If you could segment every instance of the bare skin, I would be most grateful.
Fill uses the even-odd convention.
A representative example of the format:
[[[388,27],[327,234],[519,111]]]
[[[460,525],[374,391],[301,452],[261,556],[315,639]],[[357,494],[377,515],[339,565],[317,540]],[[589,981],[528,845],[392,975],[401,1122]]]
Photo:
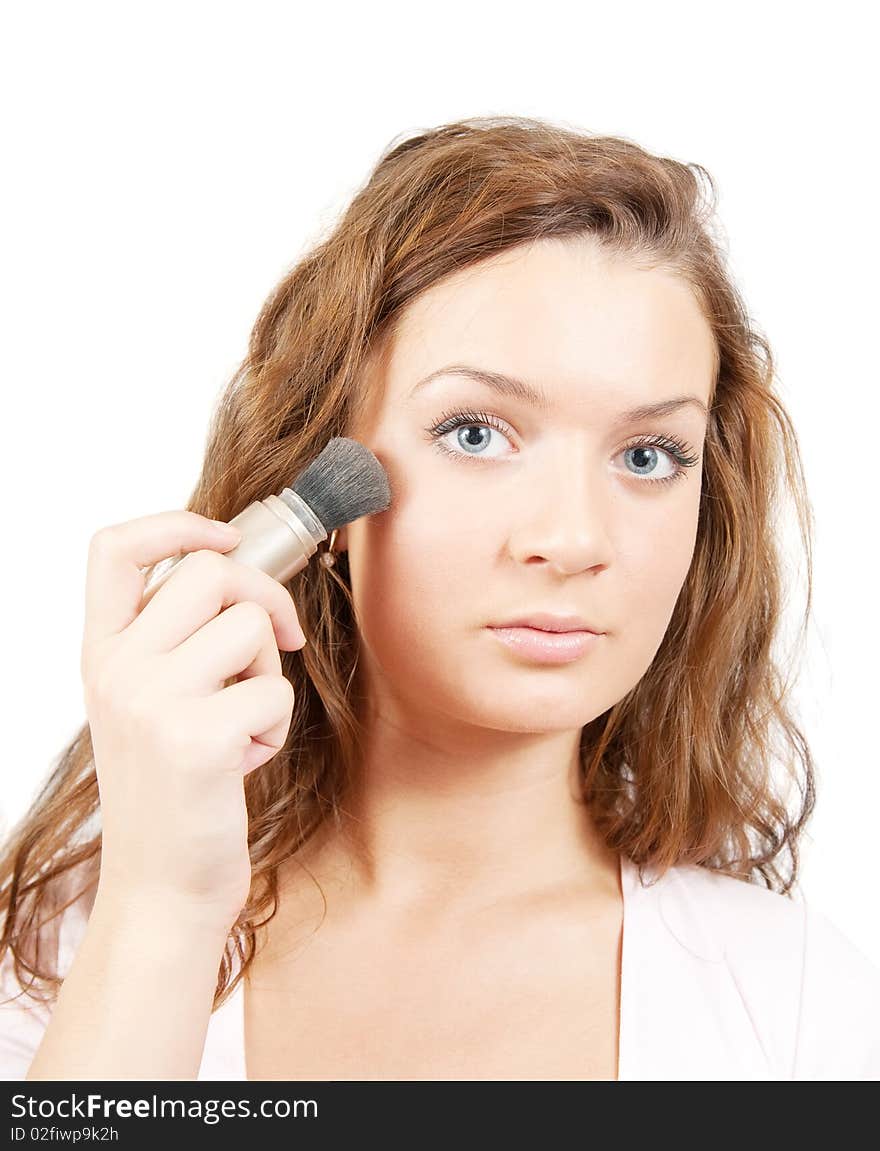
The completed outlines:
[[[693,556],[698,520],[706,414],[697,404],[619,425],[621,411],[686,394],[709,406],[716,362],[713,336],[688,286],[670,272],[609,260],[589,241],[549,240],[506,253],[439,283],[411,306],[393,343],[363,383],[371,400],[352,434],[370,446],[387,469],[395,498],[388,512],[357,521],[339,533],[338,550],[347,548],[362,647],[356,686],[365,703],[368,737],[346,828],[306,846],[299,855],[326,892],[327,915],[315,884],[293,860],[283,874],[280,912],[261,937],[261,948],[245,984],[246,1054],[250,1078],[385,1079],[615,1078],[618,1052],[622,897],[618,856],[603,843],[578,792],[580,730],[627,694],[650,666],[667,628]],[[579,613],[605,632],[593,650],[570,664],[542,666],[510,652],[487,627],[531,610]],[[470,365],[516,377],[542,389],[552,405],[545,412],[460,375],[443,375],[411,394],[417,380],[448,365]],[[458,408],[495,417],[498,427],[470,419],[441,438],[454,457],[440,452],[426,431]],[[669,484],[650,482],[677,470],[668,448],[637,444],[657,435],[681,440],[697,462]]]
[[[598,851],[583,853],[597,863],[590,875],[552,878],[541,888],[537,878],[504,896],[477,888],[450,895],[446,908],[424,905],[382,906],[354,884],[342,851],[336,873],[328,863],[333,847],[302,854],[312,874],[319,875],[327,909],[313,880],[296,866],[285,868],[278,914],[258,935],[259,952],[245,979],[245,1041],[248,1078],[298,1080],[615,1079],[617,1074],[622,912],[617,856],[607,851],[600,871]]]

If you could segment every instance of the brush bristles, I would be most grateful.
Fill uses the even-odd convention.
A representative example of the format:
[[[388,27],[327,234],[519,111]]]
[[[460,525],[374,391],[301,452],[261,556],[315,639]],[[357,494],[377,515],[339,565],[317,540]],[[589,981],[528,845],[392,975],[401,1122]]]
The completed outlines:
[[[329,535],[333,530],[357,519],[386,509],[390,504],[391,498],[387,475],[381,463],[369,449],[355,440],[345,437],[334,437],[290,486],[295,493],[311,508]]]

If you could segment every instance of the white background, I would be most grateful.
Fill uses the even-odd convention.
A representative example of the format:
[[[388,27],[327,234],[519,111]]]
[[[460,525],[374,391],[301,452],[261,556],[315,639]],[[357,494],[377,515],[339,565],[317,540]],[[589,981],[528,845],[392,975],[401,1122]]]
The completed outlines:
[[[86,556],[91,535],[105,524],[183,505],[198,474],[211,407],[242,356],[258,308],[276,281],[329,226],[394,137],[460,117],[498,113],[535,115],[590,131],[623,135],[652,150],[708,167],[720,188],[719,210],[735,277],[777,356],[780,390],[799,433],[816,520],[815,609],[797,701],[818,769],[819,803],[803,845],[802,891],[880,965],[880,934],[875,871],[880,762],[874,732],[878,623],[875,599],[878,379],[876,350],[877,194],[867,4],[625,4],[615,13],[587,3],[317,6],[317,13],[292,3],[29,3],[7,11],[0,64],[3,128],[2,361],[4,402],[2,619],[3,645],[2,829],[18,819],[55,758],[85,720],[79,671]]]

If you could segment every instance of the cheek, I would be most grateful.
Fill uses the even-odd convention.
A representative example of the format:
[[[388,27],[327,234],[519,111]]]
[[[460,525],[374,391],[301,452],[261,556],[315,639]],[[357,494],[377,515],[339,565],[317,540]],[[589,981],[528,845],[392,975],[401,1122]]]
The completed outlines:
[[[417,504],[401,502],[393,514],[371,522],[350,525],[349,547],[353,597],[361,631],[372,649],[388,652],[398,649],[410,651],[436,645],[437,634],[448,634],[450,626],[468,622],[466,591],[474,596],[474,571],[485,570],[489,560],[490,537],[484,526],[458,512],[440,492],[435,499],[421,497]]]
[[[688,505],[661,520],[655,517],[643,523],[639,532],[628,534],[618,553],[617,562],[623,598],[629,609],[629,619],[640,624],[633,634],[640,636],[648,646],[658,646],[669,623],[692,561],[697,532],[697,511]]]
[[[393,512],[369,525],[370,560],[386,573],[395,596],[408,594],[407,589],[430,595],[434,588],[441,592],[448,580],[459,575],[470,580],[488,555],[494,538],[497,547],[497,502],[488,490],[475,488],[474,477],[456,474],[467,470],[467,465],[442,465],[442,461],[429,460],[417,475],[409,475],[398,483],[399,498]]]

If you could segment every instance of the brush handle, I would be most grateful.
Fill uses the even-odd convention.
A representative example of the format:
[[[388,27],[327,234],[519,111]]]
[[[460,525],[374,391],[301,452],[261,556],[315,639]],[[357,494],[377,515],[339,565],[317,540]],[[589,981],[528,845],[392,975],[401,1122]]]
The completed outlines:
[[[254,566],[266,572],[280,582],[285,582],[305,566],[327,534],[313,516],[309,514],[311,529],[296,515],[288,503],[273,494],[265,499],[252,503],[229,522],[241,531],[242,539],[236,547],[222,554],[236,561]],[[176,567],[190,553],[181,553],[154,566],[143,596],[141,610],[170,576]],[[316,523],[321,534],[312,534]]]

